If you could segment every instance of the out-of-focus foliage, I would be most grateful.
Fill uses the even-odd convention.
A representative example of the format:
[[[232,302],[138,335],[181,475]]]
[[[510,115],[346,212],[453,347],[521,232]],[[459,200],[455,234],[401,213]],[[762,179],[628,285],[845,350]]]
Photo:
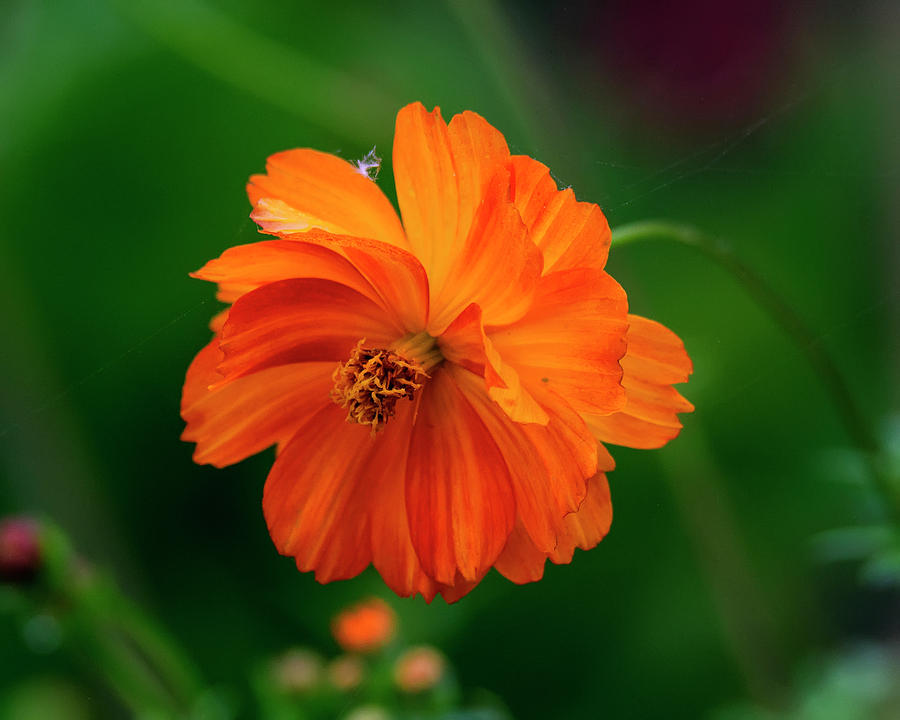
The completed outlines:
[[[783,712],[775,712],[760,708],[738,707],[728,709],[716,714],[715,720],[896,720],[900,706],[900,685],[897,681],[900,671],[896,648],[873,645],[865,645],[850,650],[840,655],[818,661],[815,667],[806,667],[797,686],[797,695],[791,702],[791,708]]]
[[[893,3],[687,2],[670,11],[640,0],[598,3],[394,2],[313,3],[237,0],[8,0],[0,5],[0,303],[5,310],[0,353],[0,513],[49,517],[179,639],[211,687],[232,688],[236,713],[253,718],[253,669],[294,645],[329,648],[328,621],[336,609],[376,592],[393,603],[407,641],[440,646],[465,688],[484,688],[503,698],[516,718],[698,718],[739,702],[779,708],[804,662],[824,668],[834,646],[897,635],[897,584],[859,582],[865,566],[892,567],[885,506],[873,491],[871,467],[857,451],[805,356],[725,271],[684,247],[647,243],[613,250],[608,269],[627,288],[632,311],[657,318],[683,337],[696,365],[685,394],[697,407],[679,439],[653,454],[614,448],[613,530],[598,548],[548,572],[540,583],[516,587],[494,574],[456,606],[389,598],[375,573],[323,587],[274,552],[259,504],[270,457],[261,456],[224,470],[195,466],[179,436],[178,402],[184,370],[208,336],[207,321],[217,308],[212,289],[186,275],[227,246],[256,240],[243,185],[273,151],[304,145],[360,159],[375,145],[386,161],[377,181],[392,195],[390,144],[395,110],[415,98],[450,114],[472,108],[504,132],[514,151],[535,156],[582,199],[600,203],[614,227],[648,217],[669,217],[720,238],[789,302],[831,354],[869,424],[885,428],[898,411],[898,158],[898,16]],[[50,616],[2,607],[0,628],[0,718],[112,718],[129,716]],[[885,433],[878,463],[896,480],[896,434]],[[846,667],[842,682],[863,691],[869,676]],[[850,551],[873,534],[877,545],[862,554]],[[838,549],[822,562],[822,541]]]

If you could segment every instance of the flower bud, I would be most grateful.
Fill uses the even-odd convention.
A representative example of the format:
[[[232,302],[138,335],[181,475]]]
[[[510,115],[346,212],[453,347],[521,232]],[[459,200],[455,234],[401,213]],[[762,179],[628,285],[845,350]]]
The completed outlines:
[[[343,611],[336,616],[332,623],[332,632],[339,645],[347,652],[369,653],[382,648],[391,640],[396,629],[396,616],[388,604],[377,598],[371,598]]]
[[[329,680],[334,687],[342,691],[349,691],[355,689],[361,684],[365,670],[362,661],[358,656],[350,655],[343,655],[333,660],[327,667],[327,673]]]
[[[38,525],[34,520],[26,517],[11,517],[0,521],[0,582],[27,583],[35,578],[42,564]]]
[[[416,693],[431,689],[438,684],[444,674],[446,663],[443,655],[433,648],[428,646],[421,646],[406,651],[397,661],[394,667],[394,679],[398,687],[402,690],[409,693]]]
[[[310,691],[319,683],[322,672],[322,660],[317,654],[307,649],[299,648],[289,650],[275,660],[272,668],[274,677],[277,684],[283,691],[294,693],[301,693]]]

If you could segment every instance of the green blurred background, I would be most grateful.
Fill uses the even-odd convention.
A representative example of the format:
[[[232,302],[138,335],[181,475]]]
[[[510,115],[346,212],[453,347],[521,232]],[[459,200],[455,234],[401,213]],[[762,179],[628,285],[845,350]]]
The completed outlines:
[[[464,687],[487,689],[504,698],[515,718],[703,718],[739,704],[789,705],[806,672],[860,646],[888,648],[900,629],[896,583],[862,581],[857,561],[822,562],[820,533],[879,521],[865,466],[802,351],[725,271],[689,248],[652,242],[613,250],[608,269],[627,288],[632,311],[660,320],[682,336],[696,366],[685,393],[697,406],[679,439],[659,452],[612,448],[619,466],[610,478],[616,518],[605,542],[528,586],[514,586],[494,573],[456,606],[393,598],[373,573],[322,587],[273,549],[259,508],[270,452],[224,470],[193,465],[177,409],[184,370],[208,337],[207,320],[216,310],[212,287],[186,275],[230,245],[255,241],[243,184],[274,151],[305,145],[355,159],[376,145],[386,162],[378,183],[394,196],[389,158],[395,111],[414,99],[452,113],[474,109],[504,132],[513,151],[535,156],[582,199],[600,203],[613,227],[643,218],[667,218],[695,225],[725,241],[796,309],[837,364],[888,456],[898,438],[898,208],[900,17],[893,2],[605,2],[286,2],[239,0],[5,0],[0,6],[0,296],[4,312],[0,342],[0,514],[31,513],[57,521],[85,556],[109,572],[181,640],[211,685],[233,687],[242,717],[255,716],[246,694],[249,667],[293,644],[333,651],[327,621],[340,606],[375,592],[397,608],[407,639],[437,644],[449,656]],[[103,718],[126,715],[74,647],[36,644],[17,617],[0,616],[0,710],[8,715],[52,691],[63,694],[67,717]]]

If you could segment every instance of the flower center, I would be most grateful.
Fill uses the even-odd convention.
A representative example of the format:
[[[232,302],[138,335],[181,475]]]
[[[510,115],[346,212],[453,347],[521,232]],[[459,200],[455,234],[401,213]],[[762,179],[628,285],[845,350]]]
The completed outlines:
[[[365,340],[361,340],[352,351],[349,360],[336,368],[332,377],[333,387],[330,396],[335,403],[347,409],[347,422],[371,425],[373,435],[394,415],[397,402],[404,397],[411,400],[429,376],[427,371],[443,360],[436,346],[436,339],[425,333],[407,336],[386,348],[371,348],[363,347]]]

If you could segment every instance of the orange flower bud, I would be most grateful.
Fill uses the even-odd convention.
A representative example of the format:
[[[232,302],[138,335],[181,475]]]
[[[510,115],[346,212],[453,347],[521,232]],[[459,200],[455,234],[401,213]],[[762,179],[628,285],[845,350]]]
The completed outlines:
[[[426,646],[409,649],[397,661],[394,667],[394,679],[400,689],[409,693],[417,693],[433,688],[440,680],[444,674],[446,662],[442,654],[432,647]]]
[[[385,646],[393,637],[396,627],[396,616],[388,604],[377,598],[371,598],[343,611],[336,616],[332,623],[332,632],[337,642],[345,651],[366,653],[375,651]]]

